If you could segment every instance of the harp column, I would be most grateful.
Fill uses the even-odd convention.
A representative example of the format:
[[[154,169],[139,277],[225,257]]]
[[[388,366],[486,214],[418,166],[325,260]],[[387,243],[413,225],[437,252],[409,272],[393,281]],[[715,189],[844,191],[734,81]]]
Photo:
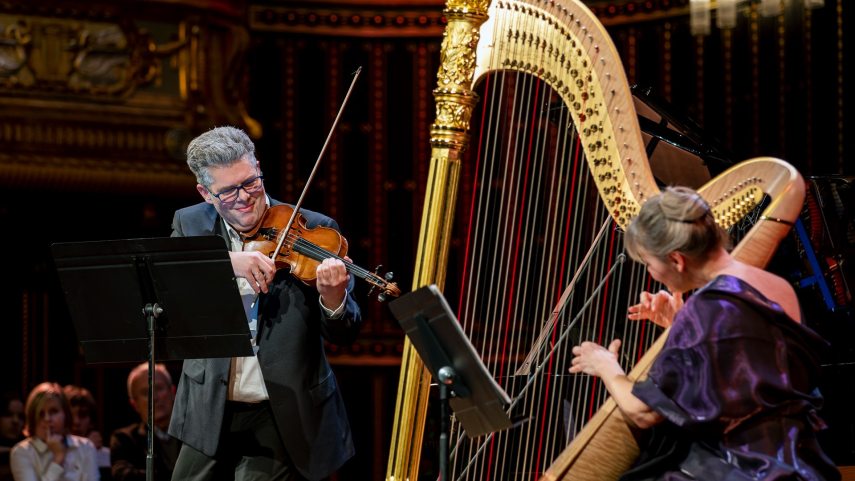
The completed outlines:
[[[480,35],[480,26],[487,18],[489,0],[448,0],[444,13],[448,21],[444,34],[440,63],[434,95],[436,103],[436,118],[431,128],[431,157],[414,272],[413,289],[433,283],[443,289],[459,179],[460,159],[469,142],[469,121],[479,96],[472,91],[476,50]],[[386,481],[415,481],[418,477],[418,468],[427,409],[430,380],[430,375],[409,341],[405,340]]]

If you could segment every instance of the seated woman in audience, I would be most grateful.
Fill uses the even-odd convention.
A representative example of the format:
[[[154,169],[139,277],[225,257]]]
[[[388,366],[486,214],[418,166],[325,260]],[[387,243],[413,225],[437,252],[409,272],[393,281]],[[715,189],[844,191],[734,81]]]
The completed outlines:
[[[15,481],[100,481],[95,448],[90,440],[70,434],[71,414],[69,405],[60,386],[55,383],[45,382],[35,387],[29,394],[25,407],[26,424],[24,434],[28,437],[14,446],[11,453],[11,468]]]
[[[24,415],[24,406],[18,394],[11,392],[5,392],[0,400],[0,481],[12,481],[12,477],[10,467],[10,452],[12,447],[23,439]]]
[[[63,392],[69,404],[72,416],[70,434],[87,438],[93,443],[96,449],[96,458],[102,480],[109,479],[111,470],[110,449],[104,445],[103,437],[97,426],[97,407],[94,397],[90,391],[84,387],[73,385],[67,385],[63,387]]]

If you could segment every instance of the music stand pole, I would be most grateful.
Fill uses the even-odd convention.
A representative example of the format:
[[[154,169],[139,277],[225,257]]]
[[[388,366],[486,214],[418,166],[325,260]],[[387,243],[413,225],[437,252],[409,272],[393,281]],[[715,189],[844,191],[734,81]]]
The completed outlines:
[[[456,374],[453,368],[449,366],[444,366],[438,370],[440,409],[440,426],[439,449],[439,463],[440,481],[448,481],[449,471],[448,465],[450,448],[449,444],[450,434],[451,414],[449,406],[449,399],[454,395],[451,391],[451,387],[455,380]]]
[[[153,481],[153,463],[154,441],[153,425],[154,413],[154,383],[155,361],[155,320],[163,311],[161,307],[156,303],[153,304],[149,303],[144,307],[143,311],[147,320],[148,336],[148,399],[147,440],[146,467],[146,481]]]

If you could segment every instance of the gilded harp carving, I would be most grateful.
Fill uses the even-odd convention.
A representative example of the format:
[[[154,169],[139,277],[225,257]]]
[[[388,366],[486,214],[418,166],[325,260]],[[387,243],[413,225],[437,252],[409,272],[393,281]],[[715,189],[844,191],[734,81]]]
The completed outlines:
[[[431,129],[432,154],[413,287],[434,283],[444,288],[466,332],[499,382],[514,400],[508,411],[519,424],[507,431],[469,440],[458,428],[452,434],[452,479],[536,479],[545,473],[559,479],[573,467],[550,468],[556,459],[567,460],[565,448],[588,436],[590,420],[610,415],[595,413],[607,398],[603,388],[591,378],[567,374],[568,348],[582,340],[624,339],[624,368],[648,362],[644,356],[661,332],[648,324],[626,322],[627,293],[651,288],[642,267],[623,261],[620,232],[644,200],[658,191],[646,158],[631,95],[618,54],[602,26],[585,6],[575,1],[508,0],[491,3],[450,1],[445,12],[448,19],[438,76],[436,120]],[[417,480],[430,377],[408,342],[403,357],[387,480]],[[799,179],[792,169],[773,159],[758,159],[750,170],[740,166],[703,189],[724,224],[734,221],[767,195],[774,197]],[[771,226],[775,237],[786,233],[786,225]],[[775,241],[757,251],[758,258],[774,249]],[[451,238],[460,239],[460,247],[450,254]],[[781,173],[774,181],[764,177],[769,169]]]

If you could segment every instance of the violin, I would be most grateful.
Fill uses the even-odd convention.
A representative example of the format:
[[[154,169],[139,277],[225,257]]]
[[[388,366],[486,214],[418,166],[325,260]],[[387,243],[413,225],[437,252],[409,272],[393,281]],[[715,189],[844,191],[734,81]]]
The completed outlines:
[[[268,208],[256,226],[243,235],[243,251],[258,251],[269,257],[273,256],[276,269],[289,268],[291,274],[308,285],[315,285],[317,267],[326,257],[342,260],[348,272],[366,281],[372,286],[369,295],[378,290],[377,299],[382,302],[389,296],[396,297],[400,296],[400,288],[392,281],[393,273],[387,272],[382,278],[378,273],[380,266],[372,272],[358,266],[344,259],[348,248],[348,241],[334,229],[322,226],[308,228],[304,217],[299,212],[294,217],[294,209],[291,205],[280,204]],[[284,229],[291,221],[291,229]],[[281,239],[283,232],[286,237]]]

